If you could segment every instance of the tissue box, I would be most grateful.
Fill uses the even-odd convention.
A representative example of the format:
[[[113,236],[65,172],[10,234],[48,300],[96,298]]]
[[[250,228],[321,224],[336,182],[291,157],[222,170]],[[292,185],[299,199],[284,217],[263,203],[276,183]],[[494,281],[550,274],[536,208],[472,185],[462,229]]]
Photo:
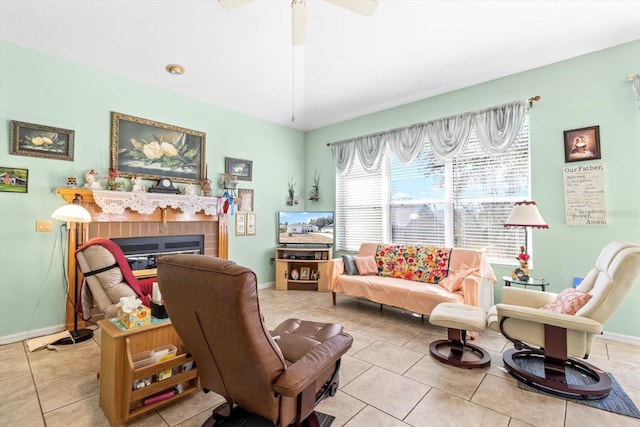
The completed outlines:
[[[118,307],[118,319],[122,325],[129,329],[150,324],[151,316],[151,310],[145,306],[141,305],[136,309],[130,312],[123,311],[122,307]]]

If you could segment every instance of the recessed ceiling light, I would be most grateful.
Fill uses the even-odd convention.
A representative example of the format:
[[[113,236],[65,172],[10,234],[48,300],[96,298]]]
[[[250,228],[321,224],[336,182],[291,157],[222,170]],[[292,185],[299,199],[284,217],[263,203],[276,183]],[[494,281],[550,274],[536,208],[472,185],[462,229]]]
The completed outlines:
[[[170,64],[165,67],[165,68],[167,72],[173,75],[182,75],[185,71],[184,67],[178,64]]]

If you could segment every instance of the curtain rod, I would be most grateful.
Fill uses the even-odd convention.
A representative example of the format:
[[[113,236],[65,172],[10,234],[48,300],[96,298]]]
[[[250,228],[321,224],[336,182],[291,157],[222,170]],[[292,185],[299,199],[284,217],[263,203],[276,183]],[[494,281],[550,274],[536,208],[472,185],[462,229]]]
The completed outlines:
[[[372,137],[386,134],[387,133],[410,128],[414,126],[421,125],[428,122],[423,122],[419,123],[415,123],[411,125],[406,126],[383,131],[367,135],[366,136]],[[533,102],[541,101],[541,96],[537,95],[531,97],[526,100],[532,108]],[[357,138],[359,137],[355,137],[351,138],[347,138],[347,139],[331,143],[327,143],[326,146],[329,147],[336,144]],[[454,117],[458,115],[448,116],[449,117]],[[490,107],[486,109],[494,108],[495,107]],[[482,111],[481,109],[477,111]],[[438,118],[434,120],[439,120]],[[502,104],[505,105],[507,104]]]

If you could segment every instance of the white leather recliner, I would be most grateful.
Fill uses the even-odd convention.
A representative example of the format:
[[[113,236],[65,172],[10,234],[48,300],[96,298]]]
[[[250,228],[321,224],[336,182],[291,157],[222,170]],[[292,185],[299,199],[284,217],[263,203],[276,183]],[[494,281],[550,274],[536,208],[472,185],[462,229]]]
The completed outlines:
[[[595,267],[590,271],[576,290],[590,295],[590,299],[573,314],[549,311],[544,306],[558,300],[558,294],[511,287],[502,288],[502,302],[492,307],[488,314],[488,326],[501,333],[514,344],[516,348],[503,352],[503,361],[507,370],[516,378],[536,388],[566,397],[584,399],[596,399],[605,397],[611,390],[612,382],[607,374],[594,366],[574,357],[587,359],[596,334],[601,333],[606,322],[622,303],[640,277],[640,246],[632,243],[615,241],[605,246],[598,257]],[[584,384],[575,382],[572,371],[587,379]]]

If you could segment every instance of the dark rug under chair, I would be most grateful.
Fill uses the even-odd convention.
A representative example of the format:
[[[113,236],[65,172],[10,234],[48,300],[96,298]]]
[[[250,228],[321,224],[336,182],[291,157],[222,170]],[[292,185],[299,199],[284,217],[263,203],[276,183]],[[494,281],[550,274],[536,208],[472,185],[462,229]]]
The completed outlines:
[[[620,385],[612,374],[608,373],[611,378],[612,384],[612,390],[607,397],[601,399],[591,400],[574,399],[561,397],[555,395],[535,388],[518,380],[518,387],[525,390],[536,392],[541,394],[563,399],[569,401],[619,414],[640,419],[640,411],[631,399]],[[524,369],[538,375],[544,375],[544,369],[540,359],[519,359],[518,364]],[[572,368],[566,368],[567,381],[571,384],[585,384],[585,376],[578,371]]]

